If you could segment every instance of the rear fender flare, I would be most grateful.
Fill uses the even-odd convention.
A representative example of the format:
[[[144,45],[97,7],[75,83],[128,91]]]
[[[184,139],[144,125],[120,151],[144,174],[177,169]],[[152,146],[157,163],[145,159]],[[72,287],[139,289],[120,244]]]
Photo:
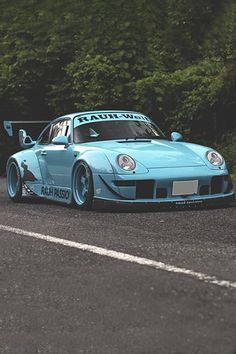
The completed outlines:
[[[19,167],[21,176],[23,182],[33,182],[42,183],[42,177],[38,160],[34,152],[29,150],[30,151],[25,150],[27,151],[22,151],[15,154],[10,157],[7,163],[7,168],[10,161],[13,159],[15,160]]]

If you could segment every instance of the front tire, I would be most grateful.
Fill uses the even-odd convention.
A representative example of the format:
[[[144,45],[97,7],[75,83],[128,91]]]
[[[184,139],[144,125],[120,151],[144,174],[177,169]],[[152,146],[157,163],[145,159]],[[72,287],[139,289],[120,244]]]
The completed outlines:
[[[75,167],[73,172],[72,181],[72,190],[73,200],[77,207],[84,210],[90,210],[92,207],[93,197],[94,193],[93,186],[93,178],[92,173],[88,165],[84,161],[80,161]]]
[[[15,160],[11,160],[8,164],[7,171],[7,191],[9,196],[12,201],[17,202],[21,202],[22,200],[22,180],[19,167]]]

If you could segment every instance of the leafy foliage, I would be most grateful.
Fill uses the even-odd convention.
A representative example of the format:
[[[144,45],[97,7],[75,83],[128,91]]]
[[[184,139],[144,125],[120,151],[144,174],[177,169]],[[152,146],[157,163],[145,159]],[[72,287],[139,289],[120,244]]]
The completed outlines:
[[[90,110],[104,108],[135,109],[151,115],[166,130],[174,129],[182,131],[190,138],[205,143],[211,141],[219,141],[222,134],[235,130],[236,94],[236,6],[235,0],[164,0],[135,0],[131,1],[119,0],[95,0],[91,2],[84,0],[18,0],[14,1],[2,0],[0,6],[0,104],[1,110],[0,119],[23,118],[37,119],[42,117],[46,119],[76,110]]]

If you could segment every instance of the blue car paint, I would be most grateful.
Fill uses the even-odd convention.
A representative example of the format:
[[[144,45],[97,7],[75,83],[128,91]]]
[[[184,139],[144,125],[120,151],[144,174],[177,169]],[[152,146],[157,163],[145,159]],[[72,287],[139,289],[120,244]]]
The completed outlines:
[[[14,159],[18,164],[26,193],[29,192],[37,196],[66,203],[72,203],[72,177],[74,166],[81,160],[88,164],[93,174],[94,194],[94,199],[130,203],[155,203],[170,202],[177,203],[199,202],[219,198],[234,197],[233,191],[227,192],[227,179],[223,180],[222,193],[199,195],[200,186],[210,185],[212,176],[227,176],[228,172],[225,163],[220,166],[213,166],[205,157],[210,148],[195,144],[168,140],[159,140],[124,142],[124,140],[115,140],[97,141],[78,144],[71,144],[67,147],[60,145],[51,144],[44,146],[37,143],[31,148],[13,155],[9,160]],[[137,112],[117,111],[95,111],[78,113],[60,117],[50,123],[54,123],[66,118],[71,121],[71,138],[73,142],[73,124],[77,126],[95,121],[130,120],[152,122],[151,119]],[[197,180],[199,181],[198,193],[194,195],[172,196],[172,185],[174,181]],[[145,198],[136,198],[136,182],[153,180],[153,197]],[[134,171],[126,171],[120,168],[117,162],[118,154],[128,154],[136,161],[136,167]],[[168,194],[163,198],[156,195],[157,188],[165,188]],[[131,181],[130,186],[120,185],[119,181]]]
[[[149,169],[158,168],[165,168],[173,165],[177,168],[180,167],[201,166],[205,166],[205,164],[199,156],[190,150],[180,143],[164,140],[152,140],[149,142],[134,142],[120,143],[116,141],[109,141],[104,143],[103,149],[106,149],[106,153],[112,161],[116,168],[119,168],[118,164],[117,167],[114,160],[118,154],[128,153],[137,163],[143,166],[145,170]],[[119,173],[127,173],[125,170],[119,169]]]
[[[121,198],[115,197],[111,197],[117,200],[122,201],[122,198],[125,198],[124,202],[128,203],[127,199],[132,199],[129,201],[138,203],[143,202],[176,202],[177,200],[186,202],[194,198],[200,200],[204,199],[213,198],[213,195],[204,196],[196,195],[192,196],[192,195],[181,197],[182,196],[174,197],[171,195],[172,189],[172,185],[173,181],[193,180],[198,179],[199,181],[199,188],[203,185],[209,185],[212,174],[209,174],[209,169],[206,167],[195,167],[181,168],[175,169],[173,166],[172,168],[154,169],[150,169],[147,175],[143,176],[129,175],[130,176],[116,175],[116,181],[128,181],[126,180],[134,181],[142,179],[151,180],[155,180],[154,191],[158,188],[167,188],[167,198],[155,198],[155,191],[153,194],[153,198],[135,200],[135,187],[122,187],[119,191]],[[213,176],[223,176],[227,175],[227,170],[218,170]],[[224,194],[220,193],[218,194],[214,194],[214,198],[217,197],[221,198],[227,196]],[[226,195],[231,195],[231,192]],[[227,187],[225,184],[225,188]]]

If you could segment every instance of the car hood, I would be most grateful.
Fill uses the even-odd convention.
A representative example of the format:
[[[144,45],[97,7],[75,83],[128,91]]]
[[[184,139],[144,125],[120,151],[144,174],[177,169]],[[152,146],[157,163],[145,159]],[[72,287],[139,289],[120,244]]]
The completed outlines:
[[[134,141],[130,141],[126,142],[121,140],[117,141],[108,141],[89,143],[85,145],[91,145],[95,148],[100,150],[101,149],[105,152],[109,159],[114,153],[119,154],[126,154],[130,156],[143,165],[148,169],[153,168],[176,167],[184,167],[205,166],[204,162],[193,150],[184,145],[186,144],[181,142],[176,142],[165,140]]]

